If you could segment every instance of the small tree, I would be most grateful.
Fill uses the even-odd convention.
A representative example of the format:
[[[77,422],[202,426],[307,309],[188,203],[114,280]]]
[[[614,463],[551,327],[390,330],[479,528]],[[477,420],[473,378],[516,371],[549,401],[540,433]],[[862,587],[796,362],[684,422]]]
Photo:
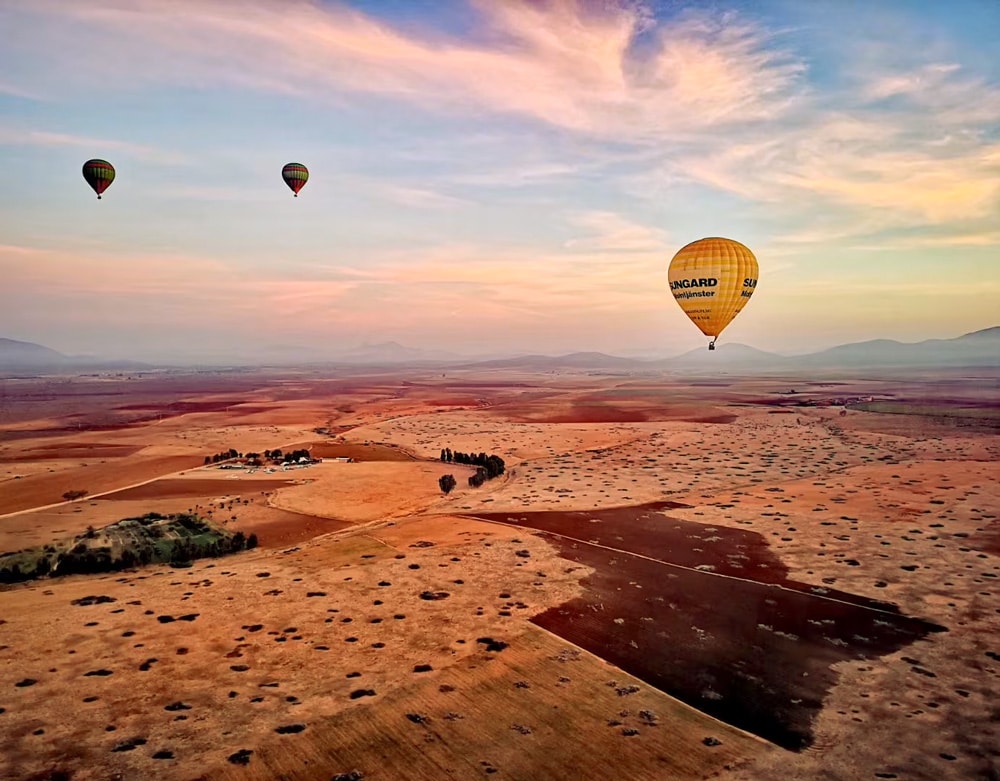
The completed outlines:
[[[488,457],[484,458],[484,465],[488,479],[492,479],[503,474],[505,470],[505,463],[499,456],[491,455]]]
[[[134,567],[138,560],[137,555],[130,549],[126,548],[121,553],[118,563],[121,569],[128,569]]]
[[[447,460],[447,453],[445,449],[442,449],[440,455],[440,461],[442,462],[446,462]]]
[[[195,553],[194,548],[189,538],[182,538],[174,541],[173,547],[171,552],[170,563],[172,565],[189,562],[193,558]]]
[[[257,547],[258,543],[258,538],[255,533],[251,533],[247,538],[246,543],[246,549],[251,550]]]
[[[454,476],[450,474],[440,476],[439,481],[439,485],[442,491],[446,494],[450,493],[456,486],[457,482]]]
[[[38,559],[33,576],[39,578],[43,577],[49,574],[51,570],[51,563],[48,557],[44,556]]]

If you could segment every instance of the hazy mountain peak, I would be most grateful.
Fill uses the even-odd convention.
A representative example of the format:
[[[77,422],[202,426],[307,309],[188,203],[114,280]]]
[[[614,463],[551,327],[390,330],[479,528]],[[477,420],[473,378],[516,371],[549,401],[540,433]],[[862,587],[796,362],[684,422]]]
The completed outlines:
[[[957,338],[959,339],[1000,339],[1000,326],[995,326],[967,333]]]
[[[381,342],[364,342],[361,346],[362,349],[391,349],[404,350],[415,349],[413,348],[408,348],[398,342],[393,340]]]
[[[0,338],[0,364],[16,366],[26,366],[49,365],[61,363],[67,360],[67,356],[52,349],[35,343],[15,340],[7,338]]]
[[[755,348],[744,344],[724,342],[717,345],[715,350],[711,351],[704,345],[674,358],[656,362],[660,367],[681,369],[688,368],[730,370],[762,369],[786,364],[790,359],[780,355]]]

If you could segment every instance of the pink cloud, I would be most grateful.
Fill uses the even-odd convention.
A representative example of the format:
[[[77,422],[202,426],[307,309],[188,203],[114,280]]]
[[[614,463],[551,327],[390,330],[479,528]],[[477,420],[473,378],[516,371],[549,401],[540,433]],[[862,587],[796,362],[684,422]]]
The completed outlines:
[[[752,199],[777,204],[786,212],[804,208],[815,214],[823,202],[847,207],[856,233],[901,226],[989,221],[993,217],[1000,194],[1000,145],[956,140],[952,143],[936,143],[931,139],[916,142],[908,117],[881,114],[864,118],[847,118],[836,112],[827,112],[825,122],[818,119],[812,124],[729,145],[715,153],[680,156],[663,171],[652,175],[653,179],[682,172],[685,177]],[[941,126],[940,136],[948,132]]]
[[[180,314],[185,322],[213,323],[230,322],[235,314],[250,314],[297,306],[304,300],[334,301],[350,291],[353,283],[336,280],[297,280],[275,279],[210,258],[179,255],[131,255],[77,252],[20,247],[0,246],[0,275],[4,280],[4,290],[12,293],[11,305],[17,306],[17,301],[31,301],[34,308],[44,308],[57,318],[65,304],[77,306],[95,320],[114,322],[141,313],[142,323],[176,323]]]
[[[136,158],[164,164],[182,164],[187,161],[183,155],[156,147],[115,139],[97,138],[38,130],[0,127],[0,145],[52,146],[57,147],[77,147],[85,149],[93,149],[112,150],[125,153]]]
[[[294,321],[316,334],[331,328],[358,332],[396,328],[423,334],[453,327],[455,317],[473,316],[480,327],[491,324],[505,331],[513,320],[525,327],[546,323],[572,334],[597,315],[629,311],[638,317],[656,314],[667,300],[665,265],[662,252],[654,249],[553,251],[547,254],[528,247],[487,248],[455,245],[414,252],[388,252],[366,259],[366,266],[308,269],[302,278],[288,279],[283,269],[243,267],[209,258],[179,255],[126,255],[0,246],[0,271],[6,283],[0,299],[12,317],[24,314],[21,302],[30,302],[31,309],[47,311],[49,319],[124,325],[132,322],[139,330],[182,323],[188,327],[231,328],[235,322],[244,332],[284,330]]]
[[[109,56],[75,61],[73,78],[87,76],[124,89],[150,80],[204,86],[232,84],[326,100],[351,92],[379,94],[452,111],[492,111],[525,115],[560,127],[607,136],[661,138],[720,122],[739,122],[775,114],[803,67],[779,51],[759,29],[733,16],[713,19],[695,15],[648,32],[656,43],[640,56],[630,49],[638,33],[648,29],[651,18],[638,4],[594,3],[575,0],[476,2],[484,27],[476,42],[409,34],[347,7],[277,0],[206,3],[195,0],[93,0],[84,4],[62,0],[40,0],[32,9],[45,15],[42,30],[71,25],[79,48],[108,44]],[[74,58],[73,44],[63,57]]]

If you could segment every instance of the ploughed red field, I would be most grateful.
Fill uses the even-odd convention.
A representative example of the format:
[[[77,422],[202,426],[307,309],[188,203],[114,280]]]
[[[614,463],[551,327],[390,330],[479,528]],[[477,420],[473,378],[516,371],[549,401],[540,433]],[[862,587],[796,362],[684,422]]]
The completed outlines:
[[[631,392],[623,391],[583,394],[575,398],[572,403],[564,407],[552,406],[551,401],[544,399],[518,401],[496,405],[494,414],[515,422],[550,423],[621,423],[678,420],[703,423],[729,423],[736,420],[737,415],[720,412],[705,413],[705,404],[670,399],[641,390]]]
[[[417,460],[414,456],[398,448],[384,445],[369,445],[352,443],[312,442],[303,445],[314,458],[350,458],[356,461],[389,461],[400,462]]]
[[[561,548],[560,555],[596,570],[584,581],[585,595],[534,617],[532,621],[673,696],[717,718],[793,751],[812,744],[811,724],[837,677],[831,666],[844,660],[861,660],[892,653],[945,627],[900,614],[895,606],[851,594],[787,580],[787,571],[758,533],[679,520],[663,514],[673,503],[656,504],[596,511],[475,514],[477,518],[535,529]]]
[[[189,478],[184,479],[179,478],[153,481],[145,484],[120,490],[101,497],[106,501],[176,498],[206,496],[242,496],[247,494],[262,493],[295,484],[294,480],[259,480],[247,479],[228,481],[217,479]]]

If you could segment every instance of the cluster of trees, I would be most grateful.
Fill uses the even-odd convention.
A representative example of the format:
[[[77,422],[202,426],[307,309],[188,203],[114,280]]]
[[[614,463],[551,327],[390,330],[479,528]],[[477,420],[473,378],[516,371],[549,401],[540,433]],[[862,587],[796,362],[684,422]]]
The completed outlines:
[[[296,450],[286,453],[282,456],[280,449],[276,451],[272,451],[272,459],[281,461],[284,463],[291,463],[296,462],[301,458],[312,459],[309,449],[302,449]]]
[[[174,566],[187,564],[195,559],[205,557],[217,557],[230,553],[234,553],[244,550],[251,550],[257,547],[258,541],[257,535],[252,533],[247,537],[241,532],[237,532],[227,540],[223,538],[218,538],[207,542],[190,537],[182,538],[174,542],[169,563]]]
[[[93,545],[87,542],[99,536],[91,526],[61,551],[51,544],[41,548],[0,555],[0,583],[14,583],[41,577],[112,572],[152,563],[168,562],[175,566],[187,565],[195,558],[216,557],[257,547],[258,539],[255,534],[245,535],[241,532],[230,534],[191,514],[164,516],[157,513],[149,513],[143,517],[126,519],[105,529],[103,544]],[[116,541],[117,552],[108,542]]]
[[[249,465],[254,466],[261,466],[265,459],[274,463],[288,463],[297,462],[300,457],[311,458],[308,449],[301,449],[284,453],[281,448],[265,450],[263,454],[255,452],[242,453],[231,447],[228,451],[205,457],[204,464],[212,464],[237,458],[246,458]]]
[[[310,450],[304,449],[295,450],[285,453],[279,448],[271,450],[265,450],[263,454],[263,458],[274,463],[288,463],[297,462],[300,458],[304,457],[311,460]],[[251,465],[260,465],[261,454],[257,453],[246,453],[247,459],[252,459]]]
[[[235,448],[228,449],[230,450],[205,457],[204,464],[217,463],[235,458],[242,457],[242,453],[239,453]]]
[[[485,482],[505,473],[505,462],[498,456],[493,454],[487,455],[484,451],[477,454],[452,451],[449,447],[441,450],[440,458],[441,462],[474,465],[478,467],[476,474],[469,477],[469,486],[474,487],[479,487]]]
[[[476,473],[467,478],[470,487],[477,488],[487,481],[504,474],[505,470],[505,463],[503,459],[493,454],[488,455],[484,452],[477,453],[466,453],[444,448],[440,454],[440,460],[445,463],[454,463],[478,466]],[[457,483],[453,475],[448,474],[439,477],[439,485],[442,491],[446,494],[453,490]]]

